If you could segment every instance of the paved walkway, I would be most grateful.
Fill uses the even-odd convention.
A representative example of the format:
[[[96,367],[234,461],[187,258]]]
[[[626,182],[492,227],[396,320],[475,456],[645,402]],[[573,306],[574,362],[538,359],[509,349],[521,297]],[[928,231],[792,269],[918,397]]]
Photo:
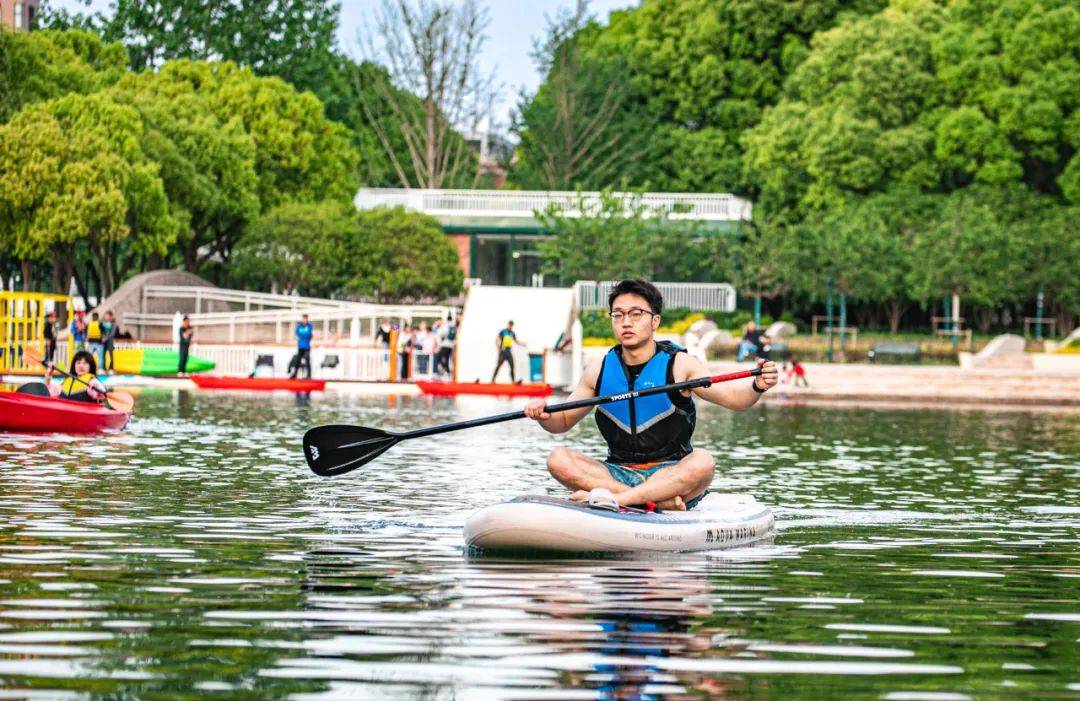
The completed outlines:
[[[766,401],[780,398],[835,401],[931,404],[944,407],[968,404],[1010,406],[1080,408],[1080,373],[1062,373],[1004,369],[963,370],[950,366],[865,364],[826,364],[804,363],[810,388],[797,388],[789,384],[781,384],[766,394]],[[711,362],[708,367],[718,374],[737,370],[749,366],[732,362]]]

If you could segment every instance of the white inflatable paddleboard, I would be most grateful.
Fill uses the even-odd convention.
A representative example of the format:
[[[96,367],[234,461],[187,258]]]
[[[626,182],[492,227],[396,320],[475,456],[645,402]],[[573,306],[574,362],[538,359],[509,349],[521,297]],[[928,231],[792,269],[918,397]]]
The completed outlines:
[[[771,510],[758,502],[752,495],[709,493],[693,510],[656,513],[622,510],[618,512],[589,506],[585,503],[542,496],[525,496],[481,509],[470,516],[464,527],[464,538],[469,547],[482,550],[581,552],[683,551],[720,549],[746,545],[771,535],[775,520]]]

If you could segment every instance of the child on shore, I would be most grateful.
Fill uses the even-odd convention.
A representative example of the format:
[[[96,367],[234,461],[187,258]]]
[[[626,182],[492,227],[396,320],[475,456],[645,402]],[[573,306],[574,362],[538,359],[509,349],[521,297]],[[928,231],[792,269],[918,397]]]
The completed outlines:
[[[809,387],[804,366],[793,356],[789,358],[791,365],[789,368],[786,360],[784,364],[784,384],[791,383],[793,378],[795,386]]]

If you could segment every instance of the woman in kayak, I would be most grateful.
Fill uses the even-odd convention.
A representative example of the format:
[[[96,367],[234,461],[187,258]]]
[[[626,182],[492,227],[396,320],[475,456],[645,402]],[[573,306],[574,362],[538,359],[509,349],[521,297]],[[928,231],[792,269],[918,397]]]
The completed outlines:
[[[92,354],[87,351],[79,351],[73,357],[69,371],[72,376],[57,384],[50,381],[55,368],[51,363],[46,370],[44,383],[29,383],[20,387],[19,392],[85,402],[103,403],[106,389],[96,376],[96,362]]]
[[[610,491],[615,506],[655,504],[659,508],[681,510],[694,507],[706,493],[714,474],[715,461],[709,452],[690,446],[696,419],[693,395],[737,412],[753,406],[765,391],[778,384],[778,371],[773,361],[757,360],[763,374],[744,384],[729,383],[615,402],[599,408],[596,417],[597,426],[608,445],[608,457],[602,462],[566,448],[557,448],[548,456],[547,467],[554,478],[572,491],[571,499],[587,500],[592,490],[600,488]],[[623,280],[609,294],[609,310],[613,330],[618,342],[603,359],[589,364],[569,401],[616,394],[709,376],[707,365],[673,344],[655,341],[654,334],[660,323],[663,302],[661,292],[653,285],[643,280]],[[545,399],[536,399],[526,406],[525,414],[551,433],[566,433],[591,411],[591,406],[551,414],[544,412]]]

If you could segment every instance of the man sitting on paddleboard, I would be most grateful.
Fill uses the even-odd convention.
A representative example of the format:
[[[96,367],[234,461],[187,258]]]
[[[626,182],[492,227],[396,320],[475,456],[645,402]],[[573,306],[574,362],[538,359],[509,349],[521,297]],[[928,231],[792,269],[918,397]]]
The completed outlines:
[[[584,500],[594,488],[610,490],[619,506],[642,505],[653,501],[659,508],[681,510],[694,507],[707,491],[713,477],[715,461],[707,451],[692,448],[691,441],[696,419],[694,402],[689,391],[676,391],[612,403],[598,408],[596,422],[610,449],[603,463],[566,448],[557,448],[548,456],[548,468],[553,477],[572,491],[571,499]],[[568,401],[610,395],[710,376],[706,365],[671,343],[654,341],[664,301],[656,286],[641,280],[621,281],[609,294],[609,310],[617,343],[602,360],[591,363]],[[757,360],[763,374],[744,384],[719,384],[691,390],[697,397],[732,410],[744,410],[755,404],[763,393],[778,383],[778,370],[772,361]],[[528,404],[523,412],[551,433],[566,433],[591,411],[591,406],[549,414],[544,412],[545,399],[536,399]]]

